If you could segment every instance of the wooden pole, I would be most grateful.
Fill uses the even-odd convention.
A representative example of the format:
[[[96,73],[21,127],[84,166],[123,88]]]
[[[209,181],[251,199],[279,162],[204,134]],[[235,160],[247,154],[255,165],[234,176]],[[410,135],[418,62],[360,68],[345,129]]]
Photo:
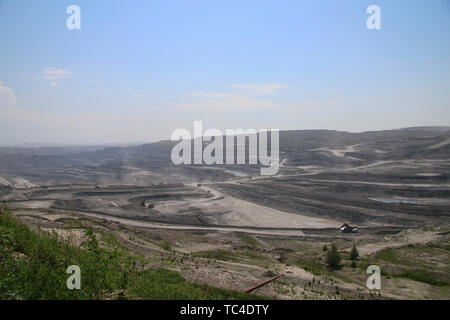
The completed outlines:
[[[279,278],[280,277],[282,276],[280,275],[277,276],[268,280],[253,287],[243,292],[248,293],[249,293],[260,287],[261,287]]]

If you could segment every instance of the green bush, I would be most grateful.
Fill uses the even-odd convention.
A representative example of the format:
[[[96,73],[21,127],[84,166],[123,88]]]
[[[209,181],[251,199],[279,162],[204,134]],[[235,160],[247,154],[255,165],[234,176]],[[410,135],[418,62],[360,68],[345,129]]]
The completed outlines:
[[[341,257],[335,245],[336,244],[333,244],[331,249],[329,252],[328,250],[326,262],[328,266],[331,270],[339,270],[341,267]]]
[[[350,258],[353,262],[354,261],[358,260],[359,256],[359,253],[355,245],[354,244],[351,251]]]

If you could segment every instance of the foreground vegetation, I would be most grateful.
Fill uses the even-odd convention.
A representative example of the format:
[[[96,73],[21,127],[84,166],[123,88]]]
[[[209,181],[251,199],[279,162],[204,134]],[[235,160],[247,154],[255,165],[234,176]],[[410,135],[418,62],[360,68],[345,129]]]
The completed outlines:
[[[36,233],[12,216],[7,208],[3,207],[0,211],[0,299],[250,299],[254,299],[259,297],[246,294],[188,282],[183,279],[179,273],[164,269],[156,269],[144,270],[142,266],[142,257],[131,254],[118,246],[100,246],[97,235],[90,229],[85,230],[87,240],[79,246],[73,246],[69,242],[59,239],[56,235],[40,231]],[[70,265],[78,265],[81,270],[81,289],[69,290],[65,284],[70,275],[65,272]]]
[[[310,272],[316,276],[329,277],[349,283],[357,283],[362,286],[366,286],[367,275],[366,271],[368,266],[375,265],[380,266],[383,286],[383,291],[389,290],[395,294],[401,293],[401,289],[411,285],[412,291],[416,288],[423,288],[422,283],[430,286],[424,296],[448,297],[450,283],[449,262],[450,254],[448,242],[448,230],[442,227],[443,238],[424,244],[412,244],[394,248],[386,248],[372,254],[361,256],[355,244],[350,248],[341,242],[339,246],[324,244],[321,249],[310,249],[299,255],[294,264]],[[414,280],[407,283],[403,280]]]
[[[395,250],[391,248],[384,249],[375,255],[375,259],[385,270],[384,274],[388,277],[399,278],[405,278],[435,286],[450,286],[450,277],[447,263],[443,268],[437,268],[432,265],[433,261],[439,255],[448,263],[450,245],[444,245],[428,244],[430,245],[422,247],[416,246],[411,246]]]

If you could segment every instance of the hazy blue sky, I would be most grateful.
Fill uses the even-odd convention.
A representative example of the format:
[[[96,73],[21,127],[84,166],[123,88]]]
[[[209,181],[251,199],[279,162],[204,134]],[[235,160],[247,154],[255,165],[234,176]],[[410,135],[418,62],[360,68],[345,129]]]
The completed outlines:
[[[184,127],[192,130],[194,120],[203,120],[205,128],[330,129],[361,131],[425,125],[450,125],[450,0],[396,0],[264,1],[234,0],[182,1],[56,0],[50,1],[0,0],[0,144],[37,143],[100,143],[168,140],[174,128]],[[381,6],[381,30],[367,30],[366,25],[366,8],[372,4]],[[68,30],[66,9],[71,3],[81,7],[81,30]]]

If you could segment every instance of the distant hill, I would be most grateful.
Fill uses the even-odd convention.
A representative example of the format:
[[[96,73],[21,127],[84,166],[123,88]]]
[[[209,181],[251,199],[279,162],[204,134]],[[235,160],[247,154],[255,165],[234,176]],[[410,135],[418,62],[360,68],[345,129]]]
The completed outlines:
[[[168,141],[161,141],[154,143],[125,147],[78,147],[0,148],[0,177],[8,178],[21,177],[35,183],[123,183],[132,182],[147,183],[158,181],[182,179],[183,177],[218,180],[229,178],[230,174],[197,166],[176,166],[171,163],[170,153],[176,142]],[[331,130],[289,130],[280,132],[280,157],[287,166],[317,166],[333,168],[345,168],[364,165],[378,161],[405,159],[450,159],[450,127],[417,127],[400,129],[354,133]],[[257,167],[249,165],[238,168],[253,175],[259,171]],[[134,180],[129,180],[132,175]]]

